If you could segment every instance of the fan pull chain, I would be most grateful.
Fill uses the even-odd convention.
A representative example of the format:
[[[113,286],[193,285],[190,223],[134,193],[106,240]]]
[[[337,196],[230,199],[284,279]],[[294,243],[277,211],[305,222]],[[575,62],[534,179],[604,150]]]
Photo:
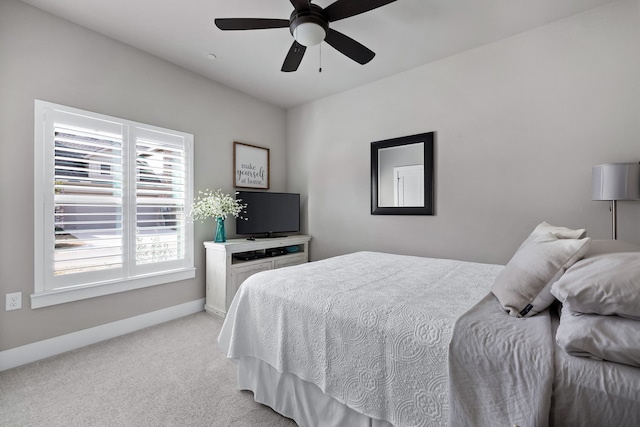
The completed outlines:
[[[323,72],[322,71],[322,47],[321,49],[322,43],[320,43],[319,48],[319,61],[320,65],[319,66],[319,73]]]

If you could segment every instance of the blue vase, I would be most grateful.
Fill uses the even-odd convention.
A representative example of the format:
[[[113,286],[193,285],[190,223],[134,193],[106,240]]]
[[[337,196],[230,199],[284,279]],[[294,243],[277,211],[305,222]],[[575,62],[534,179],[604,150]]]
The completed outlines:
[[[224,218],[217,218],[217,224],[215,237],[214,242],[219,243],[227,242],[226,241],[226,236],[224,224]]]

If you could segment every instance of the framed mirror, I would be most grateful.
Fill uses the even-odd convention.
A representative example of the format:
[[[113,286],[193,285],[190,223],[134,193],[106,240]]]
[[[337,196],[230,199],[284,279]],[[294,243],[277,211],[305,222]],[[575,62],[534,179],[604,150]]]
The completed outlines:
[[[420,134],[373,142],[371,144],[371,215],[434,215],[434,132]]]

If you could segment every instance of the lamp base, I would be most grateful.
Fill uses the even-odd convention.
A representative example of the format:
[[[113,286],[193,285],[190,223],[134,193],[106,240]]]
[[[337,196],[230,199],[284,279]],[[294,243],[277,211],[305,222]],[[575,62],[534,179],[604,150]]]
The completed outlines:
[[[613,240],[617,240],[617,201],[612,199],[611,203],[612,223],[612,238]]]

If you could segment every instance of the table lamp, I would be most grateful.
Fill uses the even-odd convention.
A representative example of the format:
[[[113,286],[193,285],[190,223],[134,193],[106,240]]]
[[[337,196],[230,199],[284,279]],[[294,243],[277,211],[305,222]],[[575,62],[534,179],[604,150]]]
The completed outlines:
[[[612,217],[612,239],[617,239],[617,200],[640,200],[640,163],[612,163],[599,165],[592,167],[592,177],[593,183],[592,196],[592,200],[605,200],[610,202]]]

